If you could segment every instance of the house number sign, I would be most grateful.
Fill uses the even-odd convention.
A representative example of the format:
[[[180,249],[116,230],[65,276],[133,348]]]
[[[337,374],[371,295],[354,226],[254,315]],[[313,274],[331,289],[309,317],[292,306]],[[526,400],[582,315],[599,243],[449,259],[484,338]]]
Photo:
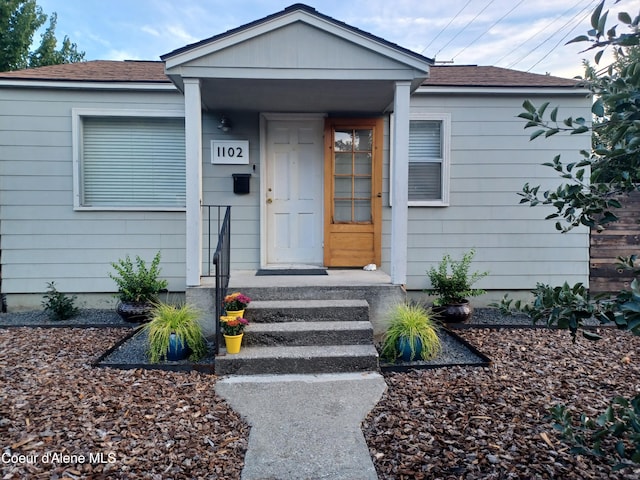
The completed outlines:
[[[236,165],[245,164],[249,164],[249,144],[248,140],[211,140],[212,164],[232,164]]]

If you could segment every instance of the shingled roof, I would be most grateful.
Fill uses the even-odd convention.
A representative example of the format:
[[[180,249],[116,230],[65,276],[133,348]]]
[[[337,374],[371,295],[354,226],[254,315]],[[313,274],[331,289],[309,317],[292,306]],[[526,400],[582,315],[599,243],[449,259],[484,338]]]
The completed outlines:
[[[425,86],[505,87],[575,87],[578,81],[547,75],[543,75],[491,66],[462,65],[458,66],[451,65],[447,66],[432,66],[430,70],[430,77],[422,84]]]
[[[77,63],[57,65],[0,73],[0,80],[4,79],[40,81],[94,82],[135,83],[171,83],[164,71],[164,61],[111,61],[97,60]],[[430,78],[424,82],[422,86],[453,87],[538,87],[542,88],[565,87],[575,87],[577,81],[553,76],[536,74],[497,67],[468,65],[464,66],[443,66],[437,65],[431,67]]]
[[[46,81],[107,82],[171,83],[169,79],[164,72],[164,62],[156,61],[114,61],[96,60],[77,63],[55,65],[0,73],[0,79],[13,79]]]

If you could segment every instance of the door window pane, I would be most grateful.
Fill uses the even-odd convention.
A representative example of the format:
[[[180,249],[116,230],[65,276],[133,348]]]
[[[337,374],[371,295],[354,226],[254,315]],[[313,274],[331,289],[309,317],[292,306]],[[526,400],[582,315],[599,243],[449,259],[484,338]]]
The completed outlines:
[[[339,200],[337,198],[334,202],[334,223],[343,223],[350,222],[352,217],[352,208],[351,210],[352,202],[349,200]]]
[[[372,153],[356,153],[354,157],[355,165],[355,175],[366,175],[371,176],[372,168]]]
[[[334,205],[333,220],[337,223],[363,223],[372,221],[372,172],[373,150],[373,129],[343,129],[334,131],[334,162],[333,166],[334,180]]]
[[[351,153],[335,153],[335,174],[340,175],[351,175],[353,172],[353,158]]]
[[[353,130],[336,130],[334,136],[334,147],[336,152],[342,151],[346,151],[351,152],[353,149]]]
[[[354,133],[355,142],[355,146],[354,150],[361,151],[372,151],[372,140],[373,130],[369,129],[365,129],[363,130],[355,130]]]

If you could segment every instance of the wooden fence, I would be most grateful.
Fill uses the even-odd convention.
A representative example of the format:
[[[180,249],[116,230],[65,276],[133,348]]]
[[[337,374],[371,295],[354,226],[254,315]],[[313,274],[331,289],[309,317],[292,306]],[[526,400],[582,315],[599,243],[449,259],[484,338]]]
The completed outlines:
[[[628,289],[633,277],[630,272],[617,269],[615,265],[617,257],[635,254],[640,257],[640,193],[636,192],[620,200],[624,207],[615,211],[620,221],[611,224],[604,232],[591,231],[590,240],[590,293],[595,294],[605,292],[616,292],[622,289]]]

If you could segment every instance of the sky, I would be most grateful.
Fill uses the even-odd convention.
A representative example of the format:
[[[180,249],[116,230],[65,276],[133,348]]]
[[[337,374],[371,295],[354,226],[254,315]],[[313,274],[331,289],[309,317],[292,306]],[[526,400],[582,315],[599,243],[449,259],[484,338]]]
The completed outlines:
[[[589,31],[591,13],[600,0],[307,0],[302,2],[329,16],[443,63],[458,65],[490,65],[570,78],[583,74],[582,59],[593,59],[593,52],[583,52],[587,43],[564,45],[570,40]],[[66,34],[86,55],[85,60],[159,60],[160,56],[181,47],[213,36],[280,11],[297,2],[289,0],[36,0],[46,14],[57,12],[58,20],[56,34],[60,41]],[[617,11],[628,11],[633,17],[640,12],[640,0],[607,0],[605,9],[610,8],[609,25],[617,23]],[[606,56],[599,64],[606,66]]]

